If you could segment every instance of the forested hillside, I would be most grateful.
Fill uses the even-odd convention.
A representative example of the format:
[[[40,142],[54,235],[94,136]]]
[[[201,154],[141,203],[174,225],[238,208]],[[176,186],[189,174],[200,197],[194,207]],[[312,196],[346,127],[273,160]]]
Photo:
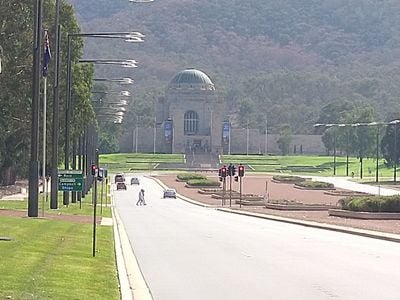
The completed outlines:
[[[372,107],[375,112],[374,120],[388,120],[399,112],[400,50],[400,21],[398,17],[400,2],[393,0],[282,0],[278,1],[256,0],[239,1],[235,0],[159,0],[146,4],[136,4],[123,0],[69,0],[75,5],[83,31],[94,31],[138,30],[147,35],[145,43],[138,45],[128,45],[116,49],[110,42],[88,41],[86,52],[87,57],[135,58],[140,67],[129,73],[136,81],[136,104],[156,94],[164,89],[175,73],[187,67],[194,67],[208,73],[234,114],[236,122],[264,129],[266,120],[272,132],[278,132],[282,124],[289,124],[294,133],[308,133],[314,131],[312,126],[319,118],[323,107],[334,102],[349,102],[358,107]],[[134,113],[141,113],[140,109],[148,110],[152,103],[135,105]],[[349,114],[339,111],[335,121],[344,121]],[[120,70],[108,69],[116,76],[121,75]]]

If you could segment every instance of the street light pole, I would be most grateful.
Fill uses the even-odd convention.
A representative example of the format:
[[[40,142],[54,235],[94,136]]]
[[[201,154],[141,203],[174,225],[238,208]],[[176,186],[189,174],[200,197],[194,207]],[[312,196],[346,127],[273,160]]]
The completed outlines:
[[[397,138],[397,126],[398,122],[395,122],[394,127],[394,160],[394,170],[393,168],[394,176],[394,183],[396,183],[397,171]]]
[[[59,73],[60,61],[59,57],[60,51],[60,38],[61,28],[59,20],[60,2],[59,0],[56,0],[56,7],[55,30],[55,49],[56,49],[54,57],[54,68],[53,101],[53,117],[52,124],[53,122],[52,137],[52,150],[51,173],[51,183],[50,206],[51,209],[58,209],[58,157],[59,135]]]
[[[376,139],[376,174],[375,179],[377,183],[379,180],[379,132],[380,128],[381,127],[377,126]]]
[[[334,132],[334,162],[333,169],[334,167],[333,174],[334,175],[336,175],[336,130],[334,129],[333,128]]]
[[[65,119],[65,134],[64,163],[65,170],[69,170],[69,161],[70,141],[70,127],[69,125],[71,112],[70,114],[71,84],[71,46],[71,35],[68,35],[67,42],[67,94],[66,98]],[[69,192],[63,192],[63,205],[69,205]]]
[[[349,130],[347,130],[347,136],[346,153],[346,175],[348,178],[349,174],[349,137],[350,133],[349,135]]]
[[[28,207],[28,217],[38,217],[38,197],[39,193],[38,189],[39,181],[39,162],[38,158],[39,138],[39,108],[40,86],[40,63],[42,43],[41,33],[42,23],[42,0],[37,0],[34,7],[35,17],[34,28],[33,51],[32,83],[32,105],[31,112],[32,116],[31,135],[31,158],[29,166],[29,184]]]
[[[64,148],[65,156],[64,165],[66,170],[70,169],[69,168],[70,136],[70,121],[72,113],[71,106],[72,80],[72,75],[71,46],[71,37],[85,37],[108,38],[113,38],[122,39],[128,42],[141,42],[141,39],[144,35],[138,32],[104,32],[98,33],[92,32],[94,33],[69,33],[67,37],[67,45],[68,49],[67,56],[67,86],[65,118],[65,150]],[[97,63],[102,63],[115,65],[119,65],[125,67],[136,67],[136,61],[132,60],[125,60],[119,59],[109,60],[100,59],[96,60],[81,60],[78,62]],[[69,192],[63,192],[63,204],[68,206],[69,202]]]

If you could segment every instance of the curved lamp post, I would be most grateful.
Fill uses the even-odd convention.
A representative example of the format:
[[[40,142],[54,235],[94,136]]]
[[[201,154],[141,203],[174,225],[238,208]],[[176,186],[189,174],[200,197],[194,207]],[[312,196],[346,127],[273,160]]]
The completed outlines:
[[[397,177],[397,162],[398,158],[397,153],[397,126],[400,122],[400,120],[394,120],[390,122],[389,121],[388,125],[394,125],[394,158],[393,173],[394,183],[396,183]]]
[[[68,33],[67,45],[68,49],[67,54],[67,89],[65,127],[65,147],[64,151],[65,155],[64,166],[67,171],[70,164],[69,160],[70,142],[70,130],[69,126],[71,114],[70,110],[71,102],[72,78],[71,43],[71,38],[76,37],[110,38],[121,39],[130,42],[136,38],[140,38],[144,35],[138,32],[93,32],[89,33]],[[99,59],[97,60],[81,60],[78,62],[95,63],[103,63],[125,67],[136,67],[134,60],[125,60],[117,59],[109,60]],[[51,201],[50,206],[52,209],[56,209],[58,205],[57,200],[58,189],[57,185],[58,181],[58,170],[52,172],[52,178]],[[68,192],[64,192],[63,197],[63,204],[66,205],[69,203],[69,197]],[[52,168],[56,170],[58,166],[53,165]]]
[[[32,99],[31,118],[32,122],[31,129],[31,149],[29,167],[29,182],[28,205],[28,217],[37,217],[38,215],[39,178],[39,153],[38,149],[39,131],[39,108],[40,86],[39,79],[40,81],[40,63],[42,43],[41,31],[42,29],[42,0],[36,0],[34,7],[34,24],[33,47],[32,78]]]
[[[400,120],[394,120],[390,122],[377,122],[365,123],[343,124],[315,124],[314,127],[350,127],[371,126],[377,126],[376,133],[376,166],[375,181],[379,183],[379,145],[380,139],[379,135],[381,126],[389,126],[394,125],[394,162],[393,173],[394,183],[398,179],[396,178],[397,168],[397,126],[400,122]],[[349,160],[348,162],[349,142],[349,133],[347,133],[347,148],[346,171],[346,176],[348,176],[348,168]],[[335,173],[335,164],[334,166],[334,175]],[[334,159],[334,165],[335,163],[335,157]]]
[[[105,82],[109,82],[116,83],[123,85],[133,84],[134,82],[135,81],[131,78],[120,78],[116,79],[98,78],[94,78],[93,81]]]
[[[128,97],[132,94],[130,92],[125,90],[121,91],[116,91],[112,90],[110,91],[92,91],[92,93],[97,94],[111,94],[120,96],[124,96]]]
[[[135,68],[137,67],[137,63],[135,60],[129,59],[82,59],[78,61],[81,63],[91,63],[96,64],[113,65],[117,65],[122,67]]]
[[[334,138],[334,149],[333,171],[333,175],[336,175],[336,133],[335,131],[333,132]],[[342,127],[342,125],[345,126],[345,124],[314,124],[313,126],[317,128],[318,127],[323,127],[327,128],[336,127]]]

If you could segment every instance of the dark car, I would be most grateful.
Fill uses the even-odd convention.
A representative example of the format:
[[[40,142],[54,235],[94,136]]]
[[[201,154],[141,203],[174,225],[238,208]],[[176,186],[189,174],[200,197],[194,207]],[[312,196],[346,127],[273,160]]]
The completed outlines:
[[[124,174],[120,173],[118,174],[116,174],[114,179],[115,183],[121,182],[125,182],[125,178]]]
[[[176,198],[176,190],[171,188],[167,188],[169,189],[165,189],[163,193],[163,198]]]
[[[123,182],[117,182],[116,186],[117,190],[126,190],[127,188],[126,184]]]
[[[138,186],[140,183],[140,182],[138,178],[136,177],[132,177],[131,180],[131,185],[137,184]]]

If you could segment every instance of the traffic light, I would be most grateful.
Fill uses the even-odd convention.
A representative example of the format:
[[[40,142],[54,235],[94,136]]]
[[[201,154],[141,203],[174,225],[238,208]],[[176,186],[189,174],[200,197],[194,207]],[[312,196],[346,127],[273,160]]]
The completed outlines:
[[[96,171],[97,167],[93,162],[91,165],[91,173],[94,177],[96,175]]]
[[[222,168],[219,168],[218,172],[218,176],[221,177],[222,175]]]
[[[221,168],[221,177],[224,178],[227,176],[227,169],[225,166]]]
[[[239,165],[238,168],[238,175],[239,177],[243,177],[244,175],[244,166],[243,165]]]
[[[228,176],[235,176],[236,172],[236,170],[235,166],[231,163],[228,167]]]

